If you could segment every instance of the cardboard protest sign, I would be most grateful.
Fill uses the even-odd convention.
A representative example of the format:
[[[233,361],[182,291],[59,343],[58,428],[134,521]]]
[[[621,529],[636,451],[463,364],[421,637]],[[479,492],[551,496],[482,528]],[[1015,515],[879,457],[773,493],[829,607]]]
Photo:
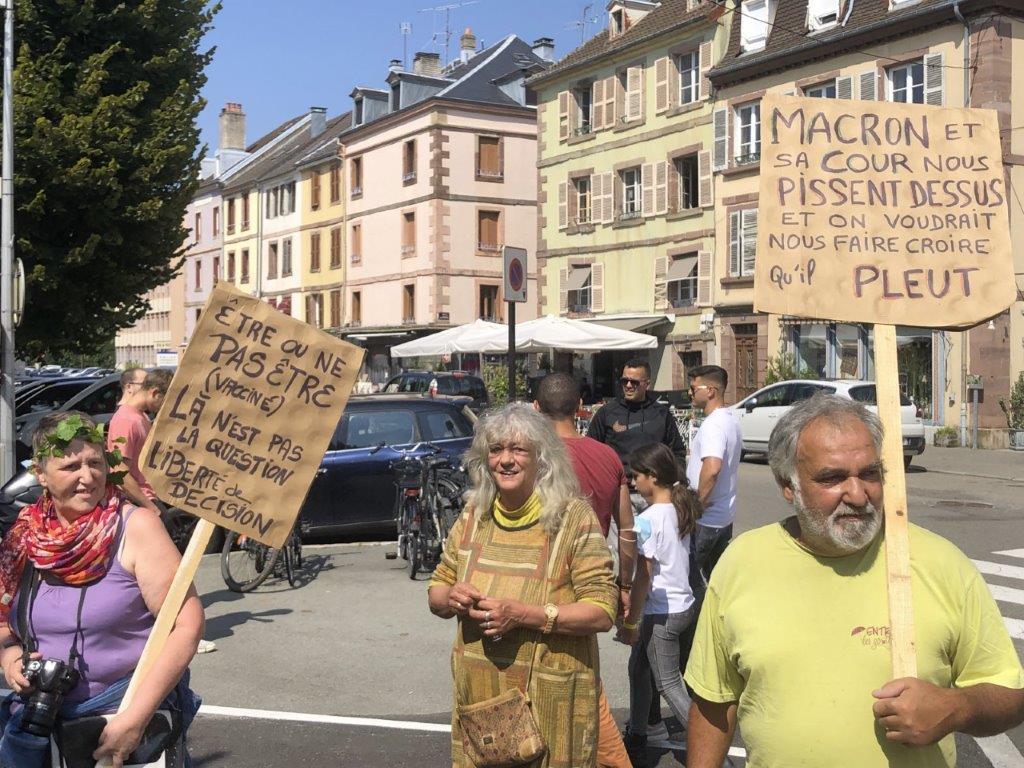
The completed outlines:
[[[354,385],[365,351],[281,313],[259,300],[220,283],[214,288],[142,452],[141,469],[162,500],[216,524],[279,548],[286,540]]]
[[[792,97],[767,94],[761,101],[762,131],[754,305],[758,311],[832,320],[947,328],[972,326],[1008,308],[1015,299],[1016,289],[1010,246],[1007,195],[996,114],[993,110],[940,108],[909,104]]]

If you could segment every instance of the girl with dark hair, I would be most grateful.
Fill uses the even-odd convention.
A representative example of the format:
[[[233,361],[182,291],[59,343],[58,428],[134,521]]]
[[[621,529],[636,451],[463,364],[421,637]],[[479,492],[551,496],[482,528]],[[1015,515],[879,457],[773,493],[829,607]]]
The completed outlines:
[[[651,690],[652,672],[655,685],[680,723],[687,724],[690,701],[681,676],[692,643],[698,608],[690,582],[690,536],[702,511],[697,497],[688,486],[685,474],[668,447],[659,443],[638,448],[628,457],[636,489],[649,505],[636,519],[638,563],[633,583],[631,604],[616,639],[633,647],[629,663],[631,713],[625,743],[635,766],[643,764]]]

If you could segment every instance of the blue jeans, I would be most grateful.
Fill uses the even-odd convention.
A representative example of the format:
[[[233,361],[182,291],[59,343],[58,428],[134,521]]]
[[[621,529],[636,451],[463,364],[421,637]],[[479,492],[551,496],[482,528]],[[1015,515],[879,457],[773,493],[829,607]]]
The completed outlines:
[[[732,524],[717,528],[702,525],[698,523],[696,529],[691,537],[691,586],[697,586],[706,587],[710,579],[712,571],[731,540],[733,528]],[[693,578],[692,568],[695,564],[697,579]]]
[[[50,738],[37,736],[24,732],[20,726],[24,707],[19,706],[12,713],[12,705],[21,703],[20,697],[13,693],[0,702],[0,768],[44,768],[49,751]],[[102,693],[78,704],[62,704],[60,716],[64,721],[91,715],[103,714],[116,711],[130,681],[130,675],[113,684]],[[165,700],[161,708],[179,712],[182,723],[182,744],[186,744],[184,736],[200,706],[202,700],[188,687],[190,674],[188,670]],[[184,768],[191,768],[191,761],[186,748],[183,752]]]
[[[653,692],[650,684],[652,673],[658,693],[665,699],[676,718],[685,726],[688,721],[690,701],[682,676],[694,637],[698,607],[695,603],[682,613],[645,615],[642,621],[639,639],[632,649],[629,661],[630,703],[630,733],[644,733],[648,722],[649,706]]]

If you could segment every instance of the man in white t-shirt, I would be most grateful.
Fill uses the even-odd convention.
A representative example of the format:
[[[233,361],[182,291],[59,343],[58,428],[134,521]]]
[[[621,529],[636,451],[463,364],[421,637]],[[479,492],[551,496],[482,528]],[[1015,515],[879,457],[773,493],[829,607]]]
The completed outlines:
[[[713,569],[731,539],[735,514],[739,466],[742,448],[742,435],[738,421],[730,410],[725,407],[724,396],[727,384],[727,372],[719,366],[706,365],[692,368],[688,373],[692,406],[703,411],[704,419],[690,447],[686,472],[690,487],[695,489],[704,510],[692,539],[693,560],[701,580],[706,585]]]

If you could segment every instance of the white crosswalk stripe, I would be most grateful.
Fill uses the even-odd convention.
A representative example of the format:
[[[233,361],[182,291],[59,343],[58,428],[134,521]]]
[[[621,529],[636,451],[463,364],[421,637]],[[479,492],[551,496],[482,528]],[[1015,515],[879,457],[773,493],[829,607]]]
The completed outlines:
[[[1008,578],[1024,580],[1024,567],[1003,564],[980,560],[971,560],[982,574],[998,576]]]
[[[996,551],[992,554],[1008,557],[1015,558],[1024,559],[1024,549],[1015,549],[1011,550]]]

